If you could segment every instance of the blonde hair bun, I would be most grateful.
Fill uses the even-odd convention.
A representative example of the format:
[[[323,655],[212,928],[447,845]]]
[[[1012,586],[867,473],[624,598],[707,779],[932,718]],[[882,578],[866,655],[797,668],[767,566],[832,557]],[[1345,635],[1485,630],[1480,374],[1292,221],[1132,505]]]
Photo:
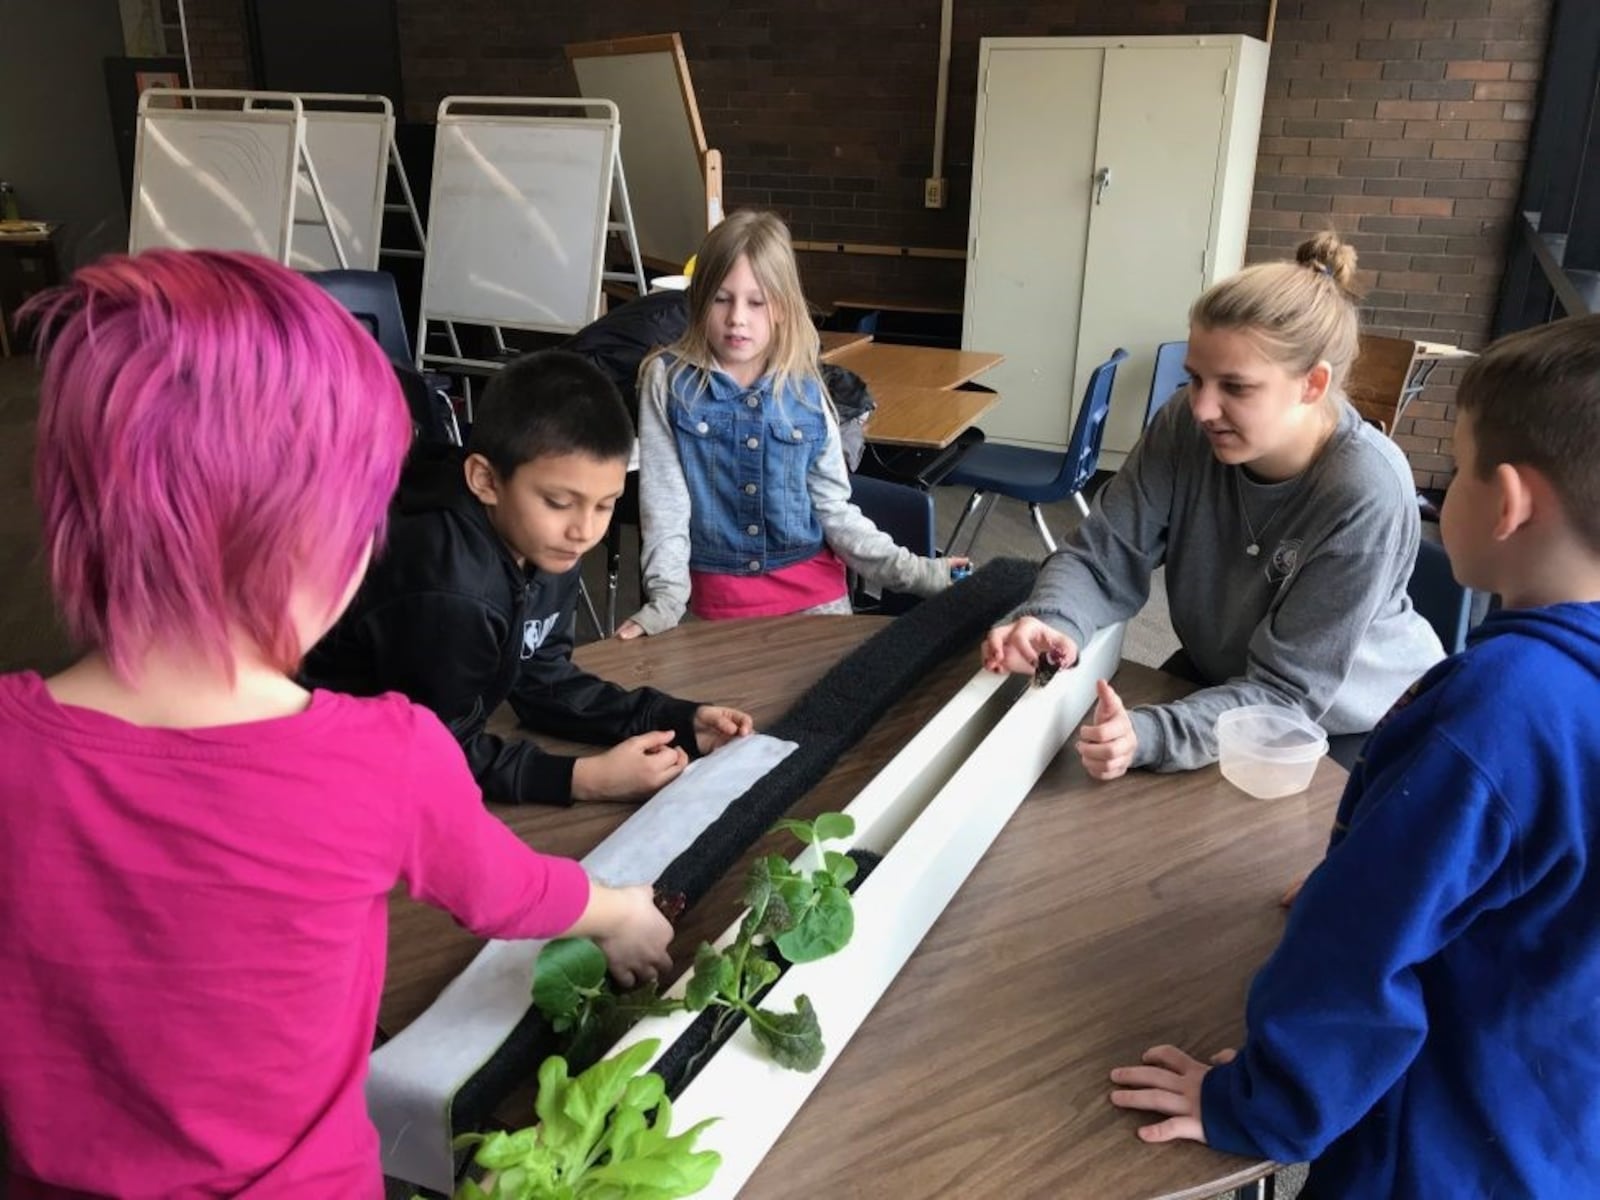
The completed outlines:
[[[1335,231],[1327,231],[1313,236],[1300,244],[1296,252],[1296,261],[1302,265],[1321,272],[1331,277],[1345,292],[1353,294],[1358,255],[1355,248],[1343,242]]]

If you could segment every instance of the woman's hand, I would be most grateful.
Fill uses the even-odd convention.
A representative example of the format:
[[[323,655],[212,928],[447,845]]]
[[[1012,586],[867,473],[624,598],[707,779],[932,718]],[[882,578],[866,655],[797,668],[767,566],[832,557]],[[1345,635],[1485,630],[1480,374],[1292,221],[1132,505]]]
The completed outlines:
[[[636,622],[630,619],[623,622],[616,631],[614,636],[620,640],[632,640],[645,635],[644,629]]]
[[[1117,778],[1126,773],[1132,764],[1137,747],[1137,736],[1121,699],[1107,681],[1100,679],[1097,683],[1098,698],[1092,722],[1080,728],[1076,747],[1087,773],[1093,778],[1104,781]]]
[[[1010,624],[996,627],[989,632],[982,646],[982,664],[984,669],[996,673],[1030,674],[1036,671],[1042,658],[1048,655],[1059,669],[1069,667],[1077,661],[1078,647],[1070,637],[1053,629],[1035,617],[1025,616]]]

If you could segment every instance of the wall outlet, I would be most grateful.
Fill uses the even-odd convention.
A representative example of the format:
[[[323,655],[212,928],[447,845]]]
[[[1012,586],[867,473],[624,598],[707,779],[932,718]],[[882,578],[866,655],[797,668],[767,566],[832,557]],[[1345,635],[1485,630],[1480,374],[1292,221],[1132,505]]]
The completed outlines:
[[[946,181],[942,178],[926,178],[924,185],[925,190],[924,197],[925,207],[931,209],[942,209],[945,205],[945,189]]]

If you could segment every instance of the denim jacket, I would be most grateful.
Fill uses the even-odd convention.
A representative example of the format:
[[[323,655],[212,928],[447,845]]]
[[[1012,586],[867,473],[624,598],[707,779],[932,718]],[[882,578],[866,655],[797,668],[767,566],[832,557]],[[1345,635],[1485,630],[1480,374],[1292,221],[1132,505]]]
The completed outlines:
[[[746,389],[721,372],[683,372],[671,378],[667,417],[690,497],[690,569],[721,574],[766,573],[807,560],[822,550],[823,530],[807,492],[807,475],[823,451],[827,435],[823,397],[814,383],[775,397],[770,376]]]
[[[672,357],[663,354],[646,362],[640,380],[640,488],[643,582],[648,602],[631,619],[652,635],[677,625],[688,603],[691,571],[720,574],[763,574],[807,560],[827,545],[864,579],[890,589],[929,595],[949,585],[949,571],[940,560],[918,557],[876,528],[854,505],[837,424],[818,385],[811,383],[778,399],[766,377],[747,390],[721,372],[686,372],[671,380]]]

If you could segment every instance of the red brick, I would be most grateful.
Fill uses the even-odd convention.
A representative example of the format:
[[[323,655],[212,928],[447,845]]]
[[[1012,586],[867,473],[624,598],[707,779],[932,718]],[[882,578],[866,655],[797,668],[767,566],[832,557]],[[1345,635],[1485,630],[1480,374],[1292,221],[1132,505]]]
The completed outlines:
[[[1494,80],[1507,80],[1511,75],[1511,62],[1467,61],[1447,63],[1445,77],[1451,79]]]
[[[1440,116],[1439,105],[1433,102],[1404,100],[1391,100],[1377,102],[1376,114],[1377,120],[1396,119],[1409,121],[1418,120],[1433,120]]]
[[[1397,197],[1394,202],[1393,211],[1396,215],[1408,215],[1438,217],[1448,217],[1454,215],[1456,201],[1446,198],[1410,197]]]

